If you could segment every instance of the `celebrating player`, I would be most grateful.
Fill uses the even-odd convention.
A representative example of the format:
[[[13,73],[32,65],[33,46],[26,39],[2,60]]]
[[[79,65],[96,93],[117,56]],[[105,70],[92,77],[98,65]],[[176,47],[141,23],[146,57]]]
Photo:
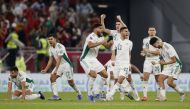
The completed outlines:
[[[159,58],[160,52],[158,48],[156,48],[149,44],[149,42],[152,37],[156,37],[156,31],[155,27],[149,27],[148,32],[149,36],[143,39],[143,50],[141,51],[141,55],[144,56],[145,56],[144,66],[143,71],[143,98],[140,100],[145,101],[149,100],[148,99],[147,93],[148,89],[148,82],[150,74],[151,73],[153,73],[155,77],[157,89],[157,95],[156,100],[159,100],[159,95],[158,78],[161,71],[161,69],[160,64],[158,64],[152,65],[151,61],[156,61],[157,63],[160,59]]]
[[[180,97],[180,101],[184,101],[185,97],[185,94],[183,90],[174,83],[174,80],[177,80],[178,77],[181,72],[182,66],[182,64],[177,53],[172,45],[168,44],[170,43],[163,42],[157,38],[156,37],[152,37],[150,41],[150,44],[156,48],[159,48],[161,51],[161,55],[163,59],[159,61],[152,61],[152,63],[153,65],[158,64],[164,65],[163,69],[158,79],[159,80],[160,92],[160,101],[165,101],[166,99],[166,95],[164,82],[167,78],[167,84],[172,88],[178,93],[179,93]]]
[[[94,102],[93,90],[94,82],[98,74],[104,79],[106,79],[108,75],[104,67],[97,59],[99,49],[101,45],[105,45],[103,46],[108,47],[113,43],[107,43],[107,40],[104,39],[104,37],[101,37],[102,31],[103,33],[103,28],[101,24],[97,24],[93,25],[93,32],[87,36],[83,49],[83,51],[80,58],[80,63],[85,72],[88,76],[88,80],[87,87],[88,97],[90,102]],[[106,83],[102,81],[100,84],[103,86]]]
[[[82,97],[80,90],[79,90],[76,86],[73,79],[73,65],[67,55],[66,49],[65,49],[64,45],[61,44],[57,42],[55,36],[53,35],[49,35],[48,37],[48,41],[50,45],[49,52],[49,60],[47,65],[45,69],[40,72],[44,73],[47,72],[49,68],[50,68],[53,62],[53,58],[55,59],[56,63],[56,65],[51,74],[50,78],[53,95],[49,100],[61,100],[61,99],[58,95],[58,91],[57,87],[56,80],[63,75],[67,78],[69,85],[75,90],[78,95],[77,97],[79,101],[80,99],[81,101]]]

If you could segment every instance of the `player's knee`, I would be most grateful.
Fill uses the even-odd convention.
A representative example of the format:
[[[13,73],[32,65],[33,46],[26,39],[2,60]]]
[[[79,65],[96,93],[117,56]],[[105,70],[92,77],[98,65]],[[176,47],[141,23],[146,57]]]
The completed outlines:
[[[68,80],[68,82],[70,86],[74,86],[74,81],[72,80]]]
[[[101,76],[104,78],[108,78],[108,74],[106,73],[105,73]]]
[[[51,83],[55,82],[57,78],[56,79],[56,75],[51,75],[50,78]]]
[[[173,87],[173,82],[170,80],[167,81],[168,86]]]
[[[90,71],[89,76],[93,78],[96,78],[97,76],[96,72],[92,71]]]

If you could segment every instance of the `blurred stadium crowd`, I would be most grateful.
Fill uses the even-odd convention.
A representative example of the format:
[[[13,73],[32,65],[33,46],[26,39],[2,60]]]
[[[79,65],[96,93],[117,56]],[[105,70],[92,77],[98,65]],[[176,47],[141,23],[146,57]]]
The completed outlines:
[[[99,16],[95,13],[93,8],[91,4],[86,0],[1,0],[0,3],[0,50],[7,50],[9,54],[6,59],[7,64],[6,65],[10,67],[15,65],[16,56],[22,56],[22,53],[18,52],[20,48],[29,47],[36,48],[38,57],[38,61],[41,61],[47,53],[48,44],[45,39],[48,34],[56,34],[59,41],[67,47],[82,47],[87,34],[90,32],[90,28],[92,24],[99,21]],[[1,60],[4,56],[1,51]],[[0,63],[2,63],[2,59],[1,61]]]

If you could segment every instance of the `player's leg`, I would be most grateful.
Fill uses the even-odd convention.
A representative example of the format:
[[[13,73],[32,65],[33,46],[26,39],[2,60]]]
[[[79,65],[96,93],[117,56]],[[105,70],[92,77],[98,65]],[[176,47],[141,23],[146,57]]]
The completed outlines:
[[[45,100],[45,99],[44,95],[40,92],[37,94],[32,94],[32,91],[30,90],[26,90],[26,95],[25,99],[28,100],[34,100],[39,98],[43,100]]]
[[[166,99],[166,92],[164,82],[168,77],[167,75],[161,74],[160,74],[158,78],[158,81],[160,89],[160,101],[165,101]]]
[[[144,64],[143,73],[143,96],[141,100],[143,101],[147,101],[148,99],[147,93],[148,91],[148,82],[150,74],[152,71],[152,64],[149,60],[145,60]]]
[[[121,75],[121,76],[118,77],[118,81],[117,82],[113,87],[110,92],[107,93],[106,98],[108,100],[113,100],[113,95],[115,94],[116,90],[120,88],[123,81],[126,77]]]
[[[12,100],[21,99],[22,97],[22,91],[20,90],[15,90],[12,96]]]
[[[80,61],[80,63],[85,72],[88,76],[87,85],[87,94],[90,102],[94,102],[93,90],[94,86],[94,82],[97,76],[97,74],[93,69],[92,60],[88,60],[82,59],[84,60]]]
[[[69,64],[65,64],[64,67],[63,71],[64,69],[64,74],[63,72],[64,75],[67,79],[68,83],[78,95],[77,94],[77,99],[80,100],[82,100],[82,96],[81,92],[75,84],[73,78],[73,66],[72,68]]]
[[[104,69],[100,71],[102,72],[97,73],[101,76],[100,82],[99,80],[99,84],[97,84],[98,86],[96,94],[98,95],[96,95],[97,97],[98,98],[105,99],[106,95],[105,94],[106,90],[103,89],[105,89],[104,85],[105,86],[107,87],[106,83],[107,85],[107,82],[108,74],[106,70],[102,67],[103,68],[99,67],[99,68]],[[97,69],[97,71],[98,71],[98,70]]]
[[[156,85],[156,90],[157,92],[156,99],[154,100],[158,101],[160,97],[160,89],[158,81],[159,76],[161,72],[161,68],[160,64],[155,64],[157,65],[153,65],[153,73],[155,77]]]
[[[140,98],[134,84],[130,73],[129,75],[128,73],[127,80],[129,82],[129,86],[130,85],[133,92],[134,98],[137,102],[138,100],[139,102]]]
[[[185,97],[185,93],[184,93],[183,89],[182,89],[174,83],[174,80],[178,80],[177,79],[181,71],[181,67],[179,66],[175,66],[173,69],[173,71],[171,75],[170,77],[169,75],[167,82],[168,86],[169,86],[175,90],[180,96],[180,100],[181,102],[184,101]]]
[[[61,99],[58,95],[58,90],[56,82],[57,78],[61,77],[60,76],[54,73],[53,72],[50,76],[51,87],[53,94],[53,96],[48,100],[61,100]]]

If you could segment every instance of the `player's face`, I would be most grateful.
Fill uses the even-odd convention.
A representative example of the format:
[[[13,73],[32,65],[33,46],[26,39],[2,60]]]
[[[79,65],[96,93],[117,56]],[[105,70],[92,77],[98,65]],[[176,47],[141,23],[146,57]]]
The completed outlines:
[[[49,36],[48,41],[50,45],[50,46],[54,46],[56,42],[56,39],[54,37],[50,37]]]
[[[162,46],[161,47],[161,43],[162,42],[158,41],[154,44],[152,45],[156,48],[161,48]]]
[[[121,26],[121,23],[120,22],[116,22],[116,26],[115,24],[116,28],[116,30],[120,30]]]
[[[149,36],[155,36],[156,34],[156,29],[154,28],[149,28],[148,32]]]
[[[18,74],[18,72],[16,71],[10,71],[10,74],[11,78],[16,78]]]
[[[121,31],[121,36],[126,39],[130,38],[129,37],[129,33],[128,29],[125,29]]]
[[[100,36],[101,36],[101,35],[103,32],[103,28],[104,27],[100,26],[96,28],[97,35]]]

